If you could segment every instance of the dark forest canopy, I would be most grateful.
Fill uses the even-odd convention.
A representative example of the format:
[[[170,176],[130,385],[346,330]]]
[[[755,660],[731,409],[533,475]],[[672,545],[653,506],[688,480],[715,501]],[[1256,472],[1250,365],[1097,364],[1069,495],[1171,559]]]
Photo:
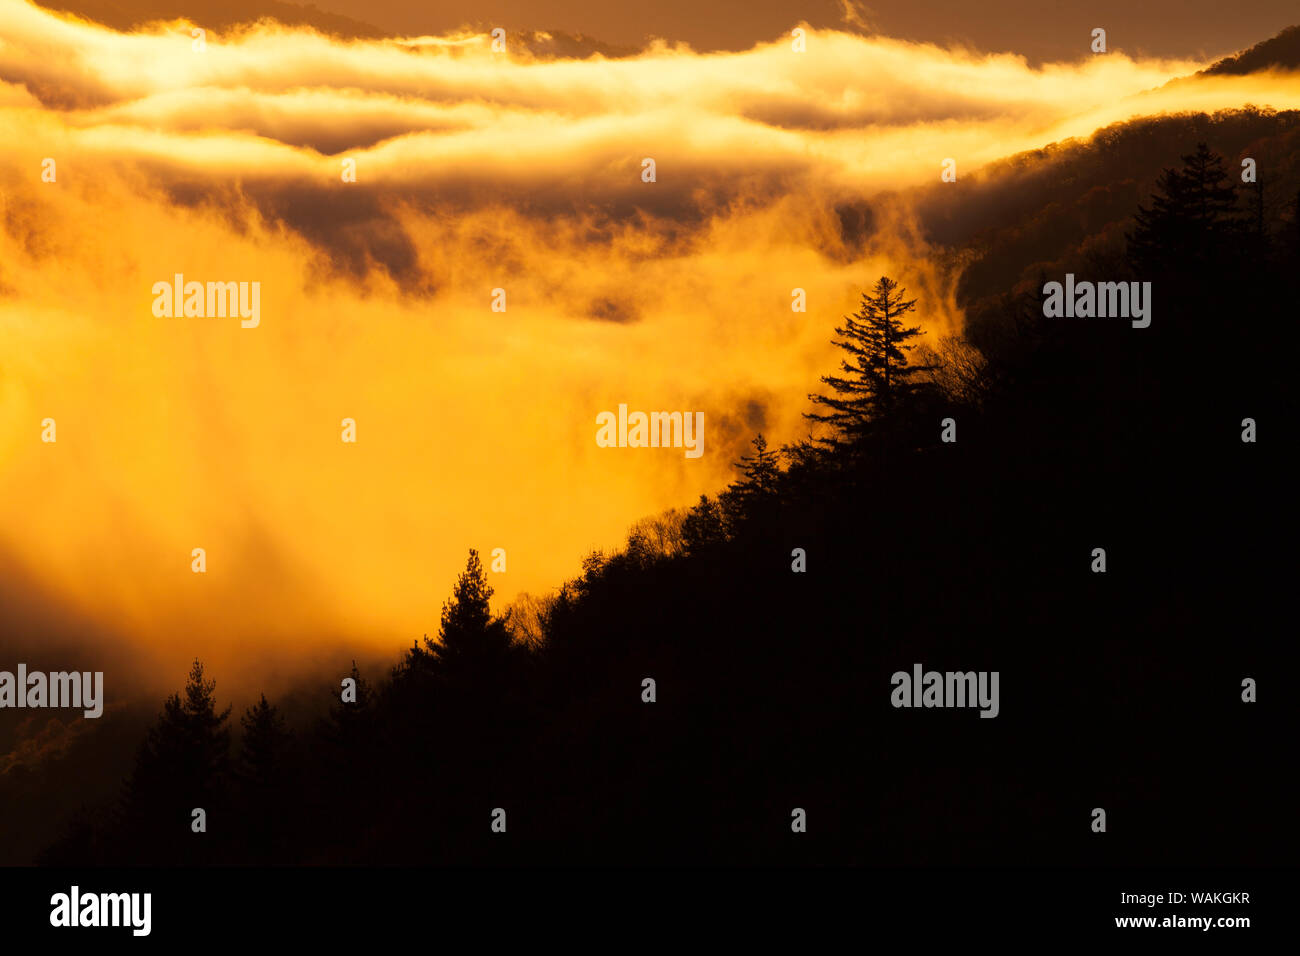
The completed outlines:
[[[950,258],[961,266],[958,300],[971,316],[995,305],[1002,294],[1035,289],[1040,274],[1124,266],[1127,234],[1132,228],[1137,210],[1158,188],[1163,169],[1173,165],[1200,140],[1212,144],[1235,179],[1243,209],[1254,197],[1237,174],[1245,157],[1256,160],[1266,222],[1271,233],[1285,232],[1295,222],[1294,201],[1300,189],[1300,112],[1247,108],[1210,114],[1186,114],[1142,118],[1101,129],[1085,140],[1057,143],[995,162],[950,184],[938,184],[905,195],[915,206],[926,239],[950,251]],[[847,221],[870,217],[870,210],[845,209],[840,214]]]
[[[1300,25],[1288,27],[1270,39],[1263,41],[1236,55],[1219,60],[1201,73],[1211,75],[1242,75],[1269,69],[1300,70]]]

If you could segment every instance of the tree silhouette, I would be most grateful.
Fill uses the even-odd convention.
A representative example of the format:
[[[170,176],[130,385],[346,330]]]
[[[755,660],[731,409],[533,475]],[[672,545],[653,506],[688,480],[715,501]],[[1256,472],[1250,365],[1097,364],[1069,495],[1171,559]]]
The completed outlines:
[[[426,638],[427,648],[444,672],[468,671],[475,672],[502,661],[511,649],[512,637],[506,618],[492,616],[489,603],[493,590],[488,583],[477,550],[470,549],[465,572],[459,576],[450,600],[443,604],[438,643]]]
[[[191,810],[197,807],[214,816],[225,804],[231,732],[226,724],[231,708],[217,712],[214,695],[215,681],[205,680],[203,664],[195,659],[182,695],[174,694],[165,700],[162,714],[138,752],[134,769],[127,783],[123,811],[127,826],[146,856],[171,856],[177,841],[188,834]],[[191,848],[197,845],[188,841],[183,846]]]
[[[369,682],[364,678],[353,659],[349,676],[355,684],[356,696],[354,702],[343,702],[340,684],[330,689],[331,703],[323,729],[323,734],[335,756],[341,760],[346,761],[365,749],[373,725],[373,694]]]
[[[291,782],[290,751],[292,740],[278,711],[262,693],[260,700],[241,715],[242,741],[234,775],[239,787],[239,810],[251,853],[263,858],[284,842],[286,812],[290,809],[292,797],[289,787]]]
[[[682,526],[684,550],[689,554],[697,554],[726,540],[726,533],[723,516],[717,502],[701,493],[699,502],[688,510]]]
[[[258,702],[247,709],[241,717],[242,737],[240,752],[236,765],[236,777],[244,788],[251,791],[267,791],[278,785],[287,755],[290,738],[278,709],[269,703],[263,693]]]
[[[821,380],[841,396],[809,395],[813,404],[831,409],[826,413],[805,413],[805,418],[833,425],[838,434],[819,440],[828,447],[839,448],[855,445],[890,422],[926,384],[915,376],[934,369],[929,365],[909,364],[908,354],[915,346],[908,341],[923,334],[919,326],[905,327],[900,319],[915,309],[916,299],[904,299],[904,290],[892,279],[881,276],[870,294],[863,293],[861,310],[834,329],[842,338],[832,343],[849,353],[851,360],[841,360],[842,376],[823,376]]]
[[[359,828],[355,821],[364,817],[374,796],[374,774],[385,754],[378,745],[387,739],[376,731],[380,722],[376,694],[353,660],[349,676],[355,683],[355,701],[343,701],[341,682],[336,681],[328,690],[332,700],[327,715],[318,725],[317,738],[321,745],[314,754],[316,770],[320,784],[307,788],[306,795],[317,816],[317,826],[326,825],[340,829],[347,838],[355,839]],[[337,814],[340,810],[345,814],[341,820]]]
[[[723,503],[730,523],[735,526],[746,516],[753,518],[761,516],[767,517],[778,493],[781,474],[778,452],[769,449],[765,438],[760,432],[752,441],[755,451],[753,455],[743,456],[736,464],[743,476],[723,495]]]
[[[1183,166],[1180,170],[1165,168],[1157,181],[1157,189],[1150,206],[1140,206],[1135,215],[1136,226],[1129,238],[1129,254],[1141,270],[1164,274],[1177,270],[1196,276],[1201,269],[1210,270],[1233,253],[1232,243],[1242,227],[1235,188],[1224,167],[1222,158],[1201,141],[1193,153],[1182,156]]]
[[[763,499],[775,494],[780,476],[779,457],[777,452],[769,449],[765,438],[760,432],[752,441],[756,452],[750,456],[743,456],[738,463],[744,476],[735,486],[743,499]]]

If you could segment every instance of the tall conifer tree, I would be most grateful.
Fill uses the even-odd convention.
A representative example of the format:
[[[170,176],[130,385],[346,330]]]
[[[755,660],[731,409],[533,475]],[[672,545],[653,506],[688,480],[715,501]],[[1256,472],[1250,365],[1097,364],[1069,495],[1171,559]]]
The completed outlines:
[[[932,371],[934,366],[909,363],[908,353],[916,346],[911,340],[923,334],[919,326],[906,326],[901,320],[915,309],[916,299],[905,299],[903,290],[893,278],[881,277],[869,294],[863,294],[861,309],[835,330],[841,338],[832,342],[849,354],[849,358],[841,362],[842,376],[824,376],[821,380],[838,394],[833,396],[809,395],[813,403],[830,411],[823,413],[805,413],[806,418],[833,425],[837,434],[819,441],[833,448],[855,445],[864,438],[892,424],[926,383],[916,378],[919,374]]]

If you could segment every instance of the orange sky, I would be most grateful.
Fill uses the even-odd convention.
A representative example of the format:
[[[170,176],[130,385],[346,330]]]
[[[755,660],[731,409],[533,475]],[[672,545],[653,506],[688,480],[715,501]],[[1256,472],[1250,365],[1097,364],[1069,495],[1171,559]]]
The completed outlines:
[[[1107,28],[1114,48],[1138,55],[1217,55],[1242,49],[1296,22],[1295,0],[1260,0],[1247,4],[1229,4],[1216,0],[1058,0],[1047,4],[1041,0],[866,0],[657,0],[652,4],[615,4],[597,0],[477,0],[471,5],[426,3],[409,0],[316,0],[315,6],[403,34],[441,32],[471,22],[517,29],[549,29],[581,34],[613,44],[639,46],[652,36],[686,42],[698,50],[722,49],[743,50],[776,36],[800,18],[821,29],[842,28],[918,41],[953,42],[986,51],[1014,51],[1035,61],[1073,59],[1085,53],[1092,28]]]
[[[229,670],[293,659],[309,646],[336,639],[393,649],[437,628],[438,611],[470,547],[507,549],[508,573],[492,576],[502,605],[521,590],[545,592],[576,572],[586,550],[618,544],[631,521],[719,489],[757,427],[778,443],[804,433],[805,396],[836,362],[829,335],[867,282],[889,271],[919,297],[920,322],[936,336],[960,326],[950,289],[913,233],[903,199],[879,206],[881,231],[862,251],[845,247],[834,205],[937,180],[943,159],[956,158],[959,176],[997,158],[1144,113],[1243,105],[1300,106],[1295,78],[1225,78],[1148,92],[1205,64],[1108,56],[1032,69],[1022,59],[809,29],[806,53],[794,53],[787,33],[742,52],[705,55],[654,45],[633,59],[532,62],[518,50],[494,55],[483,35],[348,43],[271,27],[208,40],[199,52],[182,22],[129,36],[59,18],[19,0],[0,0],[0,168],[0,561],[19,567],[60,604],[125,636],[175,670],[196,653]],[[151,286],[177,273],[201,281],[259,281],[262,319],[254,330],[228,318],[155,318]],[[597,448],[596,415],[621,403],[635,409],[704,411],[704,451]],[[790,312],[792,288],[807,289],[808,313]],[[193,547],[207,549],[208,573],[190,572]],[[358,443],[339,441],[344,417],[357,420]],[[657,183],[641,182],[642,158],[657,160]],[[356,159],[357,183],[341,182],[341,159]],[[45,417],[57,420],[57,443],[40,442]],[[495,287],[507,289],[507,311],[490,310]],[[57,182],[41,182],[43,159],[55,159]]]

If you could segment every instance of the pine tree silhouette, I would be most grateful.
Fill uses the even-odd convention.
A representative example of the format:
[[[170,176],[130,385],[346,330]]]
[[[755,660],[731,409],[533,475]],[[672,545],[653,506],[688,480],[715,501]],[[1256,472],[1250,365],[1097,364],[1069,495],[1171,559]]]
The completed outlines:
[[[743,475],[723,495],[723,505],[733,526],[748,518],[768,517],[777,495],[782,474],[779,463],[780,454],[768,448],[765,438],[760,432],[752,441],[755,451],[753,455],[743,456],[736,464]]]
[[[316,815],[316,826],[336,827],[345,839],[359,840],[362,828],[359,823],[370,810],[374,797],[374,775],[387,755],[383,746],[389,738],[378,730],[382,718],[378,711],[376,694],[353,660],[349,676],[355,683],[355,701],[344,701],[342,683],[337,681],[329,688],[331,703],[326,717],[318,723],[317,732],[320,745],[314,755],[317,784],[307,788],[305,794]]]
[[[283,844],[292,796],[290,789],[292,770],[290,764],[292,739],[277,708],[262,694],[259,700],[241,716],[242,737],[240,751],[235,767],[235,776],[239,789],[239,809],[241,822],[248,839],[248,849],[254,858],[265,859]]]
[[[262,694],[258,702],[247,709],[241,717],[242,737],[240,752],[236,765],[236,777],[247,791],[261,792],[272,790],[279,784],[291,738],[277,709]]]
[[[141,747],[124,795],[123,810],[126,826],[143,857],[159,860],[180,858],[192,861],[206,858],[207,843],[189,842],[191,810],[200,807],[212,818],[226,806],[229,764],[230,732],[226,723],[232,708],[217,712],[214,695],[215,681],[205,680],[203,664],[195,659],[182,696],[175,693],[165,700],[162,714]]]
[[[725,541],[727,537],[722,513],[717,502],[701,493],[699,502],[689,509],[682,526],[683,545],[687,554],[698,554]]]
[[[445,673],[476,671],[502,662],[510,650],[512,638],[506,617],[493,617],[489,603],[493,590],[488,583],[477,550],[470,549],[465,572],[459,577],[450,600],[443,605],[438,643],[426,638],[426,647]]]
[[[838,434],[819,440],[828,447],[838,449],[855,446],[865,438],[880,431],[904,411],[909,402],[925,385],[916,375],[934,370],[932,366],[909,363],[908,354],[915,346],[908,341],[923,334],[919,326],[905,327],[900,319],[915,309],[916,299],[904,299],[904,290],[892,279],[881,276],[870,294],[863,294],[861,309],[834,330],[843,338],[832,342],[848,353],[852,360],[841,360],[842,376],[823,376],[821,380],[841,396],[808,395],[813,404],[831,409],[828,413],[805,413],[805,418],[833,425]]]
[[[331,703],[323,731],[333,750],[341,755],[350,754],[362,748],[370,732],[373,719],[373,693],[369,683],[359,671],[357,664],[353,659],[349,676],[355,685],[356,697],[354,702],[343,702],[341,684],[331,688]]]
[[[769,450],[765,437],[760,432],[752,441],[756,452],[750,456],[743,456],[738,463],[744,476],[735,486],[743,499],[761,499],[774,495],[777,491],[780,477],[779,456],[776,451]]]
[[[1193,276],[1203,269],[1211,273],[1216,265],[1221,266],[1234,254],[1233,242],[1244,224],[1238,211],[1235,187],[1223,164],[1223,160],[1202,142],[1193,153],[1184,156],[1181,170],[1164,169],[1157,183],[1158,192],[1153,196],[1150,207],[1141,206],[1135,215],[1136,227],[1129,237],[1129,254],[1141,272],[1163,275],[1177,270]]]

